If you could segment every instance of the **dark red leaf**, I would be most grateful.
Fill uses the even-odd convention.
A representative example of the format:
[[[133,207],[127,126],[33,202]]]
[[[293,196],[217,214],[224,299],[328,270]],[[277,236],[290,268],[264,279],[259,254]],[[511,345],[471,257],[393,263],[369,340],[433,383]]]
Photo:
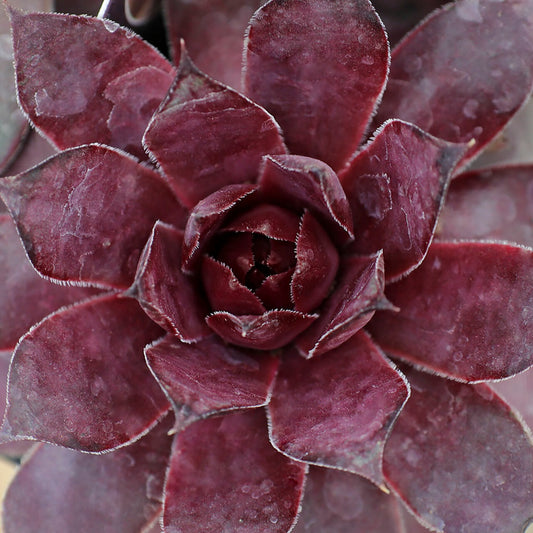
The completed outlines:
[[[306,468],[303,464],[294,462],[273,449],[267,438],[267,423],[261,410],[254,410],[196,422],[178,435],[174,445],[170,468],[167,478],[164,523],[165,533],[219,533],[225,530],[235,533],[285,533],[290,530],[298,511]]]
[[[148,316],[166,330],[185,342],[194,342],[209,335],[210,331],[206,325],[204,319],[209,310],[204,301],[196,282],[189,276],[182,273],[179,267],[181,263],[181,252],[183,240],[183,232],[158,221],[155,226],[142,254],[139,263],[134,283],[128,292],[132,296],[136,298]]]
[[[485,243],[434,243],[422,266],[405,279],[389,286],[387,297],[401,309],[399,313],[379,313],[368,326],[376,341],[386,352],[429,370],[454,379],[470,381],[500,379],[514,375],[533,364],[533,288],[530,282],[533,270],[533,250],[508,245]]]
[[[269,276],[254,292],[261,300],[265,306],[269,309],[291,308],[293,304],[290,297],[290,285],[292,277],[294,273],[294,268],[280,273]]]
[[[5,429],[12,435],[50,442],[74,449],[96,452],[112,449],[130,442],[149,430],[168,409],[170,405],[143,361],[143,347],[160,335],[161,330],[146,317],[135,301],[113,295],[106,295],[60,311],[48,317],[21,339],[15,351],[10,371]]]
[[[521,532],[533,514],[533,446],[531,440],[506,404],[487,386],[461,384],[411,370],[406,374],[412,386],[412,395],[398,418],[385,447],[384,470],[388,483],[417,515],[431,528],[448,533],[463,533],[466,525],[468,532],[495,532],[508,533]]]
[[[245,48],[245,89],[250,96],[274,115],[282,127],[290,151],[322,160],[337,170],[343,166],[358,146],[384,88],[388,70],[389,50],[385,30],[368,0],[332,2],[328,0],[274,0],[258,10],[252,19]]]
[[[87,145],[63,152],[25,173],[0,180],[0,193],[15,220],[27,252],[35,267],[42,275],[65,282],[86,282],[105,287],[126,288],[133,280],[139,257],[155,221],[159,219],[178,224],[183,224],[183,209],[174,198],[159,174],[122,152],[99,145]]]
[[[388,281],[397,279],[407,274],[420,264],[426,253],[434,232],[437,218],[452,171],[465,151],[464,145],[451,144],[428,135],[413,125],[399,121],[391,121],[378,131],[376,136],[349,164],[340,177],[354,216],[354,223],[357,233],[352,250],[362,254],[372,254],[383,248],[386,270],[385,274]]]
[[[332,350],[347,340],[363,327],[372,317],[376,309],[390,306],[383,296],[384,284],[383,257],[381,253],[371,256],[348,256],[343,259],[339,273],[337,286],[320,311],[319,318],[314,325],[301,335],[295,343],[298,350],[304,357],[309,358]]]
[[[192,57],[198,66],[212,77],[237,89],[241,86],[242,50],[245,30],[253,13],[266,0],[163,0],[164,11],[170,43],[170,47],[174,62],[178,64],[181,53],[181,39],[185,40]]]
[[[217,251],[216,255],[218,260],[230,267],[241,283],[245,283],[246,275],[255,264],[255,260],[253,250],[253,242],[251,233],[241,233],[237,234],[232,234],[217,237],[217,242],[224,242]]]
[[[459,0],[437,11],[403,40],[393,51],[390,78],[376,120],[376,125],[389,118],[399,118],[416,124],[433,135],[454,142],[467,142],[475,140],[464,157],[463,164],[474,157],[495,137],[524,103],[530,94],[533,77],[533,68],[530,59],[533,54],[533,10],[529,0],[511,0],[503,2],[484,0]]]
[[[339,255],[335,247],[324,230],[316,220],[309,212],[305,212],[302,218],[296,245],[296,266],[291,285],[291,293],[294,304],[294,309],[301,312],[309,312],[315,309],[329,294],[339,266]]]
[[[529,246],[533,246],[532,206],[533,200],[533,165],[528,165],[495,168],[465,173],[452,182],[439,221],[436,236],[441,239],[491,239],[512,241]]]
[[[167,420],[153,429],[149,434],[125,449],[102,455],[85,454],[50,445],[41,445],[22,466],[11,486],[4,502],[4,525],[6,533],[64,532],[91,533],[126,533],[139,532],[157,516],[162,506],[162,493],[164,477],[171,445],[167,432],[171,421]]]
[[[32,267],[27,258],[13,223],[7,215],[0,215],[0,271],[3,277],[2,291],[0,291],[0,349],[13,349],[19,338],[34,324],[50,313],[65,305],[70,304],[96,294],[94,289],[75,287],[67,287],[54,284],[38,275]]]
[[[409,394],[408,385],[403,377],[386,358],[365,333],[360,332],[336,349],[310,361],[302,359],[295,351],[284,356],[268,407],[272,441],[277,448],[294,459],[344,470],[363,475],[379,485],[383,485],[382,462],[383,447],[388,433]]]
[[[269,156],[265,158],[259,181],[260,188],[264,195],[272,201],[285,205],[294,210],[302,210],[307,209],[323,223],[340,241],[344,243],[353,238],[353,227],[351,211],[344,191],[337,176],[330,167],[319,161],[308,157],[289,155],[281,156]]]
[[[153,118],[144,136],[144,142],[146,147],[165,172],[177,197],[188,207],[192,207],[199,201],[224,186],[252,181],[256,179],[262,155],[285,153],[285,148],[278,125],[267,112],[235,91],[209,78],[194,66],[187,55],[183,53],[177,77],[170,92]]]
[[[112,22],[88,17],[37,13],[25,14],[11,9],[17,83],[20,103],[34,124],[60,149],[93,142],[108,144],[124,149],[133,147],[133,152],[142,154],[140,133],[147,124],[149,110],[154,109],[164,96],[171,83],[174,71],[170,63],[155,49],[134,34]],[[132,130],[123,128],[116,116],[132,106],[140,111]],[[152,67],[158,71],[157,84],[148,93],[134,91],[131,75],[144,86],[155,78],[151,69],[135,71],[141,67]],[[117,88],[116,79],[127,74],[131,74],[118,83],[122,86]]]
[[[184,344],[169,335],[146,349],[146,357],[150,368],[169,397],[173,405],[176,418],[175,428],[180,429],[201,418],[225,411],[262,406],[268,401],[271,387],[278,365],[278,360],[266,354],[252,352],[225,345],[216,337],[193,344]]]
[[[262,350],[273,350],[283,346],[292,340],[315,320],[318,316],[282,309],[268,311],[261,315],[235,315],[225,312],[215,312],[208,316],[206,320],[208,325],[226,341],[240,346]]]

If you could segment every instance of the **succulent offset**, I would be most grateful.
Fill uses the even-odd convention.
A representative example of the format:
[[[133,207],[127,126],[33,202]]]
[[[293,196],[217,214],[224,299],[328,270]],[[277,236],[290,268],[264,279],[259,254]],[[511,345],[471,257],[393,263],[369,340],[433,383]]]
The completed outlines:
[[[533,82],[533,1],[460,0],[431,14],[390,52],[385,28],[368,0],[249,0],[189,3],[164,2],[174,65],[138,36],[106,19],[10,10],[18,96],[23,112],[59,152],[27,171],[0,180],[0,194],[11,215],[1,214],[2,268],[7,273],[0,320],[3,361],[12,354],[2,440],[38,441],[9,489],[4,508],[5,532],[176,532],[318,533],[427,531],[521,533],[533,519],[533,447],[529,428],[487,382],[513,377],[533,366],[533,239],[530,204],[532,165],[464,171],[529,99]],[[244,42],[242,89],[236,90],[203,73],[195,63],[237,88],[242,19],[252,15]],[[41,278],[35,276],[18,241]]]

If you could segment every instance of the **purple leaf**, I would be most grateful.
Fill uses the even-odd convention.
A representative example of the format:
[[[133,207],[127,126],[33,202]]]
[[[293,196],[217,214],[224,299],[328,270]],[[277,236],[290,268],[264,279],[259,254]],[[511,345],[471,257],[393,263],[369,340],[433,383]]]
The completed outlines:
[[[181,53],[181,39],[184,39],[195,62],[200,68],[212,77],[237,89],[240,87],[243,40],[246,27],[254,12],[266,0],[163,0],[165,19],[174,63],[178,64]]]
[[[362,475],[383,486],[382,461],[383,447],[388,433],[409,394],[408,386],[404,378],[385,357],[365,333],[360,332],[339,347],[318,358],[304,360],[294,351],[283,358],[268,409],[271,425],[271,438],[274,445],[284,453],[293,458],[322,466],[337,468]]]
[[[435,12],[404,39],[393,51],[390,78],[375,123],[378,124],[389,118],[398,118],[414,123],[434,136],[454,142],[468,142],[475,139],[461,162],[465,163],[477,155],[502,129],[529,97],[533,78],[530,58],[533,54],[533,11],[529,0],[511,0],[503,2],[484,0],[459,0]]]
[[[175,428],[180,429],[199,419],[225,411],[262,406],[266,404],[270,395],[270,390],[278,365],[278,359],[268,355],[248,351],[225,345],[215,337],[193,344],[183,344],[170,335],[146,348],[146,357],[150,368],[169,397],[173,405],[176,418]]]
[[[94,289],[75,287],[67,287],[54,284],[40,277],[31,266],[27,258],[13,223],[7,215],[0,215],[0,270],[3,276],[4,282],[0,296],[0,349],[13,349],[19,338],[34,324],[50,313],[63,306],[86,298],[97,293]]]
[[[309,358],[332,350],[347,340],[363,327],[372,317],[376,309],[391,307],[383,296],[384,284],[383,255],[379,253],[372,256],[348,256],[343,259],[339,273],[337,287],[321,309],[319,317],[315,324],[300,336],[295,343],[298,350],[304,357]]]
[[[183,232],[159,221],[155,225],[139,261],[135,280],[128,292],[132,297],[136,298],[148,316],[166,330],[185,342],[195,342],[209,335],[210,331],[206,325],[204,319],[209,310],[206,304],[200,296],[200,290],[192,278],[182,273],[179,267],[181,263],[181,252],[183,240]]]
[[[170,451],[171,441],[167,435],[170,420],[166,420],[153,429],[151,433],[125,449],[102,455],[85,454],[49,445],[40,445],[20,469],[9,490],[4,503],[4,525],[6,533],[64,532],[91,533],[124,533],[139,532],[160,513],[164,477]]]
[[[354,226],[357,230],[357,236],[351,248],[359,254],[372,254],[383,248],[386,269],[386,280],[392,281],[406,275],[422,262],[432,238],[438,215],[452,170],[465,151],[465,146],[451,144],[428,135],[415,126],[399,121],[392,121],[385,124],[378,132],[376,136],[349,164],[340,177],[354,216]]]
[[[228,342],[241,346],[259,350],[272,350],[280,348],[292,340],[309,326],[316,319],[318,315],[300,313],[292,310],[269,310],[261,315],[236,315],[226,312],[214,312],[207,317],[206,322],[215,332]]]
[[[267,439],[267,423],[261,410],[254,410],[196,422],[178,435],[174,444],[170,467],[167,478],[164,518],[165,533],[219,533],[225,529],[234,533],[285,533],[290,530],[298,511],[306,468],[303,464],[291,460],[274,450]]]
[[[296,244],[296,265],[291,284],[291,295],[294,302],[294,310],[302,312],[309,312],[316,308],[329,294],[336,276],[339,263],[339,255],[335,247],[324,230],[316,220],[308,211],[302,217]]]
[[[143,361],[143,347],[160,335],[161,330],[146,317],[135,301],[113,295],[105,295],[60,311],[48,317],[21,339],[15,351],[10,371],[5,429],[12,435],[50,442],[74,449],[95,452],[107,450],[129,443],[150,429],[169,408],[169,404]]]
[[[461,175],[451,183],[447,198],[442,211],[436,235],[440,239],[446,240],[459,239],[491,239],[512,241],[529,246],[533,246],[533,227],[531,223],[533,196],[533,165],[521,165],[473,171]]]
[[[385,30],[368,0],[355,0],[332,2],[328,0],[274,0],[258,10],[252,19],[245,48],[245,89],[252,99],[262,105],[276,117],[285,133],[287,144],[291,152],[313,157],[324,161],[336,170],[343,166],[358,146],[384,88],[388,70],[389,50]]]
[[[384,470],[389,485],[428,526],[447,533],[460,533],[465,531],[465,524],[471,533],[491,532],[512,533],[522,531],[528,521],[533,515],[533,448],[531,440],[506,404],[486,385],[471,385],[456,383],[412,370],[407,375],[412,387],[412,395],[395,424],[385,447]]]
[[[533,363],[533,288],[530,282],[533,269],[533,250],[504,244],[465,242],[461,243],[434,243],[422,266],[405,279],[389,286],[387,297],[401,309],[399,313],[379,313],[368,326],[376,341],[387,353],[444,376],[466,381],[495,380],[511,376],[526,369]]]
[[[183,209],[174,198],[159,174],[122,152],[99,145],[87,145],[63,152],[25,173],[0,180],[0,193],[15,220],[27,252],[35,267],[43,275],[61,281],[90,283],[105,287],[126,288],[133,280],[138,259],[155,221],[160,218],[168,222],[183,223]]]
[[[188,207],[192,207],[203,198],[227,185],[254,181],[257,176],[259,164],[263,155],[285,153],[285,148],[278,125],[266,111],[235,91],[209,78],[195,67],[184,52],[176,79],[169,93],[152,119],[144,137],[145,146],[152,156],[161,166],[167,176],[176,195]]]
[[[267,156],[264,160],[263,168],[260,175],[259,184],[262,192],[268,199],[277,203],[284,204],[289,208],[302,211],[306,208],[325,225],[342,244],[353,238],[353,227],[351,211],[344,191],[337,176],[330,167],[320,161],[302,156],[284,155],[280,156]]]

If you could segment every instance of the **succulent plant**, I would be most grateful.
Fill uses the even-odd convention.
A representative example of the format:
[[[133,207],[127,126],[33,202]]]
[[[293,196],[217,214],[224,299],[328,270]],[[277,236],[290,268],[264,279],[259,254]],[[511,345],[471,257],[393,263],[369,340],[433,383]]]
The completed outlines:
[[[533,518],[533,448],[529,428],[489,383],[524,374],[533,363],[533,234],[531,222],[532,167],[528,164],[464,171],[529,99],[533,82],[533,3],[529,0],[459,0],[432,13],[390,51],[385,28],[369,0],[245,0],[198,2],[163,2],[174,64],[134,33],[107,19],[49,13],[26,13],[10,7],[18,100],[30,123],[59,151],[40,164],[0,180],[0,194],[10,213],[1,214],[2,269],[6,274],[0,317],[2,360],[9,372],[6,413],[0,435],[5,443],[40,441],[28,452],[3,504],[5,532],[323,533],[420,531],[522,533]],[[252,15],[245,38],[241,89],[237,44],[244,19]]]

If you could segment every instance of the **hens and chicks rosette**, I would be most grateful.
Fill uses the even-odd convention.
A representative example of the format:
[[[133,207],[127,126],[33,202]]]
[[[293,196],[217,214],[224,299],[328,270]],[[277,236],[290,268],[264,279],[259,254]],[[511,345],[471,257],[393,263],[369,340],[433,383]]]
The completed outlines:
[[[165,2],[167,22],[176,67],[136,35],[105,19],[10,10],[19,103],[37,130],[61,151],[28,171],[1,180],[0,191],[38,278],[26,264],[8,214],[2,215],[4,289],[1,331],[5,358],[12,350],[3,438],[43,441],[32,449],[9,490],[4,507],[5,532],[103,532],[382,533],[419,531],[521,533],[533,518],[533,448],[528,428],[485,381],[497,381],[525,371],[533,362],[533,260],[530,201],[533,171],[528,165],[459,174],[502,129],[530,96],[533,68],[533,1],[462,0],[434,12],[390,51],[384,27],[368,0],[244,0],[227,2]],[[204,74],[191,60],[185,46],[204,69],[238,86],[233,48],[237,30],[229,22],[257,8],[246,31],[241,93]],[[17,341],[24,328],[45,316]],[[450,202],[441,213],[448,187]]]

